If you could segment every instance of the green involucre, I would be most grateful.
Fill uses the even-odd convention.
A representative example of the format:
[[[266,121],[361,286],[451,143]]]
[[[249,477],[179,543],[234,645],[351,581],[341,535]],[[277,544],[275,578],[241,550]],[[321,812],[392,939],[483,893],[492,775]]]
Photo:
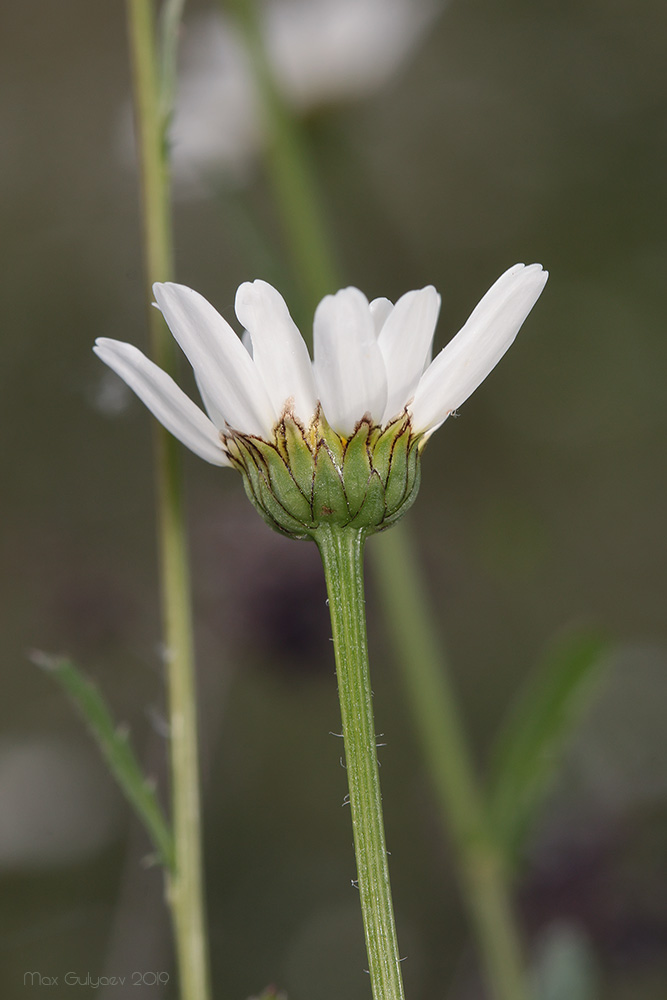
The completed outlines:
[[[266,522],[276,530],[293,538],[312,538],[318,527],[325,525],[366,529],[367,534],[383,529],[394,523],[409,509],[417,495],[420,479],[419,455],[425,439],[413,433],[408,415],[404,413],[383,428],[372,424],[368,417],[361,418],[351,437],[346,438],[333,431],[319,408],[308,430],[287,413],[276,427],[272,443],[257,437],[232,432],[223,439],[231,461],[242,474],[247,495]]]

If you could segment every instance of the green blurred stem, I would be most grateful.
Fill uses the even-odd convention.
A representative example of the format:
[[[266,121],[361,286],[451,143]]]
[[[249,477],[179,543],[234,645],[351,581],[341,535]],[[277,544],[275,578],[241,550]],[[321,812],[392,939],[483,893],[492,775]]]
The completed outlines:
[[[457,852],[462,886],[473,921],[490,995],[500,1000],[527,1000],[527,989],[516,918],[513,910],[507,859],[488,822],[487,807],[476,779],[455,695],[451,685],[444,656],[429,614],[429,599],[406,534],[397,528],[382,534],[374,545],[372,553],[377,582],[391,639],[397,650],[423,751],[434,785],[444,825],[449,828]]]
[[[177,442],[155,421],[158,524],[170,727],[171,805],[176,870],[169,880],[169,899],[174,927],[182,1000],[207,1000],[210,996],[208,952],[203,888],[196,702],[190,592],[179,454]],[[140,152],[147,302],[152,301],[151,284],[172,278],[172,239],[166,129],[168,114],[162,106],[155,39],[156,27],[152,0],[127,0],[127,16],[133,67],[136,126]],[[148,306],[153,358],[160,367],[174,373],[175,353],[160,313]]]
[[[366,633],[363,569],[364,530],[334,527],[319,527],[315,536],[324,567],[328,596],[336,663],[358,880],[373,997],[377,1000],[399,1000],[404,996],[388,868],[380,787]]]
[[[315,307],[324,295],[335,291],[336,266],[324,222],[308,150],[299,127],[276,86],[272,70],[268,60],[254,0],[227,0],[225,5],[234,11],[243,32],[260,96],[263,120],[267,136],[267,167],[291,256],[296,263],[296,276],[308,315],[312,316]]]

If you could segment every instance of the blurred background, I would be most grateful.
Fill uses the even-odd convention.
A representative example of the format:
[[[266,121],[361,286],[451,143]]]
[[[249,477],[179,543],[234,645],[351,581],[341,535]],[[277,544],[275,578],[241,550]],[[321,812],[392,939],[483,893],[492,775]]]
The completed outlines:
[[[566,748],[557,780],[530,833],[517,882],[521,917],[534,956],[555,939],[582,955],[606,1000],[662,1000],[667,979],[667,734],[665,375],[667,79],[664,56],[667,9],[659,0],[582,0],[558,3],[373,0],[274,1],[265,12],[267,43],[285,99],[302,122],[343,278],[375,298],[434,283],[444,298],[436,342],[446,344],[492,281],[515,261],[541,261],[552,273],[547,288],[507,359],[427,447],[420,500],[409,515],[482,775],[496,734],[517,690],[552,637],[580,622],[594,623],[615,639],[613,661]],[[131,132],[130,81],[123,4],[6,4],[0,16],[0,212],[2,267],[2,696],[0,714],[0,993],[10,1000],[44,992],[23,983],[26,971],[60,978],[49,997],[89,995],[91,985],[63,986],[63,976],[140,976],[148,996],[174,997],[153,982],[174,967],[160,871],[144,864],[151,847],[62,693],[27,659],[31,648],[72,655],[103,689],[164,796],[166,754],[149,415],[90,351],[96,335],[146,344],[137,181]],[[246,501],[239,479],[186,455],[185,459],[200,677],[208,898],[217,996],[242,1000],[273,983],[294,1000],[357,999],[368,994],[349,820],[337,732],[340,728],[327,609],[316,549],[272,535]],[[232,322],[235,286],[256,276],[277,282],[289,300],[298,293],[263,163],[262,125],[239,40],[217,8],[194,0],[186,6],[174,145],[177,279],[202,291]],[[368,600],[377,727],[386,737],[381,778],[408,995],[471,1000],[484,996],[450,860],[370,574]]]

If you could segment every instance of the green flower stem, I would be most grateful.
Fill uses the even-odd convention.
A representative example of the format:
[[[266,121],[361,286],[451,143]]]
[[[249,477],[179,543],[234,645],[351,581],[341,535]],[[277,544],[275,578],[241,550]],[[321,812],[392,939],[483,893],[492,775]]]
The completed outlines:
[[[387,860],[367,648],[363,575],[364,530],[335,527],[319,527],[314,536],[322,558],[327,586],[337,672],[359,889],[366,940],[372,991],[375,1000],[398,1000],[404,996]]]
[[[202,870],[197,725],[190,592],[178,444],[156,421],[158,534],[161,569],[170,728],[171,798],[175,870],[169,878],[168,897],[173,919],[182,1000],[207,1000],[210,996],[209,969]],[[141,168],[147,302],[152,301],[151,284],[172,278],[172,241],[166,132],[168,113],[161,105],[153,0],[127,0],[127,16],[134,77],[134,99]],[[176,364],[173,343],[158,312],[149,307],[152,353],[157,365],[173,373]]]
[[[428,612],[429,599],[404,532],[397,529],[381,535],[373,546],[372,556],[386,620],[403,669],[403,675],[426,761],[433,781],[444,824],[450,831],[458,855],[461,883],[473,921],[490,994],[498,1000],[526,1000],[527,990],[516,918],[512,906],[509,868],[505,854],[494,835],[487,818],[487,807],[478,785],[443,653]]]

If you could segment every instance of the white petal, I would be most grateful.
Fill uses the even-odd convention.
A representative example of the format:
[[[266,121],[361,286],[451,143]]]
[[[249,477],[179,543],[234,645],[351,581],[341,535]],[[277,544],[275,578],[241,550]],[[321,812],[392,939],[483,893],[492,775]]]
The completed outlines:
[[[314,320],[314,370],[319,397],[327,419],[334,429],[348,435],[365,413],[369,413],[374,421],[380,422],[385,407],[387,390],[384,364],[377,340],[368,301],[357,288],[347,288],[324,298],[317,307]]]
[[[235,306],[237,317],[249,332],[252,342],[252,356],[277,414],[282,412],[287,401],[292,400],[296,416],[308,427],[316,407],[316,396],[311,362],[305,342],[295,324],[281,295],[268,282],[257,280],[241,284],[237,292]]]
[[[172,283],[156,283],[153,288],[157,302],[173,335],[191,362],[208,408],[216,421],[221,417],[231,427],[244,433],[268,436],[278,415],[272,406],[262,380],[251,358],[233,329],[203,297],[188,287]]]
[[[165,428],[196,454],[210,463],[221,466],[231,465],[222,447],[219,434],[215,426],[196,405],[167,374],[132,345],[100,337],[92,350],[128,384]]]
[[[373,319],[376,335],[378,337],[383,326],[394,307],[393,303],[387,298],[381,297],[375,299],[370,302],[370,311]]]
[[[529,265],[517,264],[502,275],[483,297],[461,330],[439,354],[424,373],[417,388],[414,401],[410,406],[415,430],[433,430],[467,399],[492,370],[511,345],[543,289],[549,274],[538,264]]]
[[[399,299],[383,325],[378,338],[378,343],[384,359],[387,374],[388,394],[383,423],[401,413],[407,403],[412,399],[429,355],[440,307],[440,297],[432,285],[420,290],[408,292]]]
[[[225,415],[221,409],[218,401],[210,392],[207,384],[204,384],[195,371],[195,381],[207,414],[218,430],[226,430],[228,425]]]

